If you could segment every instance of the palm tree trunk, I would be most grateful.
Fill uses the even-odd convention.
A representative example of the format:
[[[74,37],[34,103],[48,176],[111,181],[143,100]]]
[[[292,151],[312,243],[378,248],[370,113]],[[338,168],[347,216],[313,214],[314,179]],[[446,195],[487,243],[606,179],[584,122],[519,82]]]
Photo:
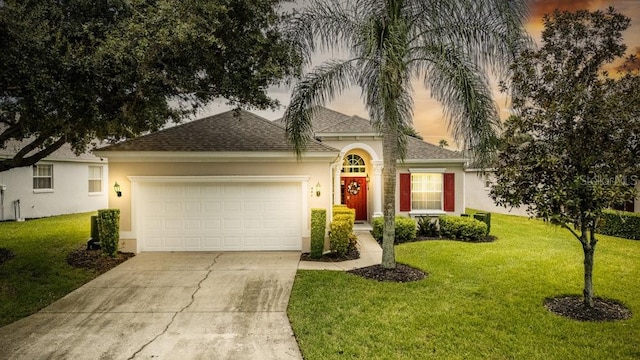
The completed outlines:
[[[382,267],[388,269],[395,269],[396,265],[394,249],[395,229],[395,213],[396,191],[396,165],[398,154],[398,148],[397,135],[390,130],[388,126],[384,126],[383,133],[383,162],[384,166],[383,170],[384,186],[384,221],[382,249]]]

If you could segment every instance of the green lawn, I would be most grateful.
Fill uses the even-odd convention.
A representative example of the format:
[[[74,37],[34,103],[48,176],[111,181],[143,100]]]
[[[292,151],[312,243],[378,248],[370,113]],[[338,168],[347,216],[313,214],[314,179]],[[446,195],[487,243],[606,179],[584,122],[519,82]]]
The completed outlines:
[[[36,312],[97,276],[97,272],[73,268],[66,263],[66,257],[69,252],[85,243],[90,233],[90,216],[95,213],[85,213],[46,218],[21,222],[0,222],[0,247],[8,248],[15,254],[14,258],[0,265],[0,327]]]
[[[566,231],[538,221],[519,217],[493,214],[492,233],[499,239],[492,243],[466,243],[450,241],[433,241],[404,244],[396,247],[398,261],[422,269],[430,274],[426,279],[408,284],[380,283],[341,272],[319,271],[298,271],[288,309],[289,317],[305,359],[465,359],[640,359],[640,242],[601,235],[595,256],[594,282],[596,295],[621,300],[634,314],[630,320],[605,323],[578,322],[554,315],[543,307],[543,299],[563,294],[581,294],[583,282],[582,251],[578,241]]]

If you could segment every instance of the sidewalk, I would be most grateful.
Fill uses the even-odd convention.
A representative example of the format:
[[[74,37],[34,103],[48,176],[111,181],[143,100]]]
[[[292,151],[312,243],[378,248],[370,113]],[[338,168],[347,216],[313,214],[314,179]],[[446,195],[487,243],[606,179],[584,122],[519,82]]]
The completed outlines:
[[[374,240],[369,231],[359,231],[356,229],[355,233],[358,238],[358,249],[360,252],[360,258],[355,260],[351,260],[339,262],[302,261],[299,262],[298,269],[303,270],[327,270],[344,271],[380,264],[382,257],[382,250],[378,243]]]

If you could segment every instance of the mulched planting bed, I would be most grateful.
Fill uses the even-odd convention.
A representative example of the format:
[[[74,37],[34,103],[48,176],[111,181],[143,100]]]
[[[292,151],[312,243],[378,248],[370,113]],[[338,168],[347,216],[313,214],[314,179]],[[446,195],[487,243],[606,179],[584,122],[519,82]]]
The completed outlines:
[[[118,252],[115,257],[109,257],[103,256],[102,250],[86,250],[86,247],[72,251],[67,257],[67,263],[72,266],[77,268],[92,269],[101,274],[111,269],[132,257],[136,255],[132,253],[124,253]]]
[[[590,321],[599,322],[625,320],[631,318],[632,314],[630,310],[623,304],[615,300],[599,298],[594,298],[594,307],[590,308],[584,305],[582,296],[573,295],[571,296],[563,296],[552,298],[547,298],[544,302],[544,306],[550,311],[555,314],[565,317],[580,321]]]
[[[493,242],[497,240],[497,237],[493,235],[488,235],[484,238],[476,241],[467,241],[458,239],[454,239],[439,237],[430,237],[418,236],[415,241],[422,241],[441,240],[456,241],[474,243],[484,243]]]
[[[379,265],[375,265],[348,271],[346,272],[369,279],[384,282],[397,282],[402,283],[416,281],[420,280],[426,277],[428,274],[418,269],[402,264],[397,264],[395,269],[386,269]]]
[[[0,248],[0,265],[8,261],[14,257],[15,256],[12,251],[6,248]]]
[[[335,253],[327,253],[323,254],[321,258],[317,259],[311,258],[309,253],[302,253],[300,259],[302,261],[307,261],[330,262],[339,262],[343,261],[359,259],[360,255],[359,251],[356,249],[349,252],[343,256],[339,256]]]

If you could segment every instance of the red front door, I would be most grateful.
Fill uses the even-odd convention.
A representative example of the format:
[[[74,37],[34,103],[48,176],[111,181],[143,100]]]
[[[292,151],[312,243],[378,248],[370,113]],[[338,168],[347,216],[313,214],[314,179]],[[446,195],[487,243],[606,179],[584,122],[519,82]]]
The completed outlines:
[[[345,183],[342,186],[342,203],[348,207],[356,210],[356,220],[367,220],[367,189],[366,178],[362,177],[343,177],[342,180]]]

